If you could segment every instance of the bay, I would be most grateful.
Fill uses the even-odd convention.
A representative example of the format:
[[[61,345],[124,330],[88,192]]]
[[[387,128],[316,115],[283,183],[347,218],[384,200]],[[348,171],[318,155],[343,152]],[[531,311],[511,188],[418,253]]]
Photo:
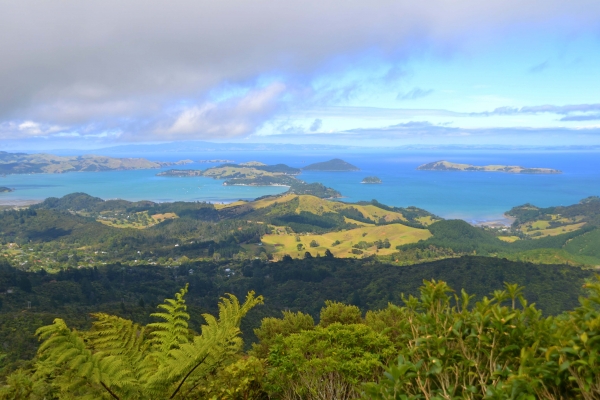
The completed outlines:
[[[256,160],[269,164],[284,163],[295,168],[336,157],[341,158],[359,167],[362,171],[350,172],[304,172],[298,177],[308,182],[320,182],[341,192],[344,197],[342,201],[352,202],[375,199],[385,204],[404,207],[413,206],[423,208],[445,218],[460,218],[472,222],[502,219],[505,212],[514,206],[529,203],[542,207],[573,204],[586,197],[600,194],[600,152],[514,151],[442,150],[364,151],[269,153],[265,152],[179,153],[153,154],[149,159],[164,161],[212,159],[229,159],[241,162]],[[0,194],[0,204],[16,204],[32,201],[38,201],[51,196],[57,197],[74,192],[83,192],[106,199],[120,198],[130,200],[228,202],[284,192],[286,188],[276,187],[222,186],[223,181],[205,177],[177,178],[156,176],[157,170],[138,170],[134,171],[88,172],[53,174],[10,175],[0,179],[0,185],[15,188],[14,192]],[[498,164],[561,169],[564,173],[559,175],[524,175],[500,173],[468,172],[417,171],[416,167],[422,164],[443,159],[449,161],[479,165]],[[363,177],[375,175],[382,179],[382,184],[375,185],[361,184]],[[193,163],[179,168],[204,169],[215,164]],[[127,156],[144,157],[144,154],[132,154]]]

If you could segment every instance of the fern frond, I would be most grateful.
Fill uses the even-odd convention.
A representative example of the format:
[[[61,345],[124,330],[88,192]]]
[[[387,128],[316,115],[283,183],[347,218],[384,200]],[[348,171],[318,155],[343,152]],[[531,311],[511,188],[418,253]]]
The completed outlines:
[[[179,347],[180,345],[188,342],[189,331],[187,322],[190,318],[185,303],[184,297],[188,290],[188,284],[175,295],[176,299],[166,299],[164,304],[157,306],[167,312],[157,312],[150,315],[164,320],[164,322],[151,323],[147,326],[153,330],[150,334],[151,338],[150,343],[154,347],[165,354],[170,350]]]
[[[202,334],[196,337],[190,342],[181,344],[176,348],[172,348],[158,371],[149,381],[149,386],[153,388],[162,387],[169,382],[177,383],[171,398],[177,395],[191,390],[195,387],[197,382],[213,372],[220,366],[230,360],[232,356],[240,351],[243,345],[240,335],[239,325],[243,316],[256,305],[263,302],[262,296],[255,297],[254,292],[250,292],[242,306],[236,297],[230,294],[219,303],[219,320],[209,314],[203,314],[206,324],[201,327]]]

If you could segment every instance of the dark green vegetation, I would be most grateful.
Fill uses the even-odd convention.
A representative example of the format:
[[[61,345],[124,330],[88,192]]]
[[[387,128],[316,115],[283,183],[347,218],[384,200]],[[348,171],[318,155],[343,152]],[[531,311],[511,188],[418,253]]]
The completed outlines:
[[[432,232],[433,236],[426,240],[397,247],[400,252],[396,258],[414,260],[419,260],[471,254],[518,259],[522,255],[537,251],[538,257],[542,257],[544,252],[559,250],[564,252],[567,262],[578,265],[600,265],[600,230],[596,224],[588,223],[578,230],[554,236],[550,236],[534,239],[525,237],[521,240],[509,243],[498,239],[497,233],[475,227],[461,220],[446,220],[436,222],[427,227]]]
[[[478,166],[467,164],[454,163],[446,161],[436,161],[418,166],[417,170],[453,171],[484,172],[498,172],[522,174],[559,174],[563,171],[547,168],[529,168],[518,166],[492,165],[484,166]]]
[[[593,399],[600,393],[600,369],[597,359],[600,348],[600,281],[586,283],[587,294],[574,310],[556,317],[545,317],[539,309],[527,300],[526,288],[511,283],[483,298],[464,291],[455,294],[444,281],[425,281],[414,296],[408,295],[364,314],[359,306],[326,300],[318,315],[319,323],[315,325],[315,315],[285,310],[281,318],[265,317],[254,330],[257,341],[247,353],[242,352],[240,321],[247,313],[249,319],[264,299],[250,291],[242,305],[233,294],[221,299],[217,319],[210,313],[202,314],[205,324],[189,305],[194,301],[186,286],[149,316],[156,322],[138,322],[97,311],[92,315],[92,328],[87,330],[69,329],[72,325],[60,319],[37,329],[36,334],[42,342],[35,358],[7,376],[5,384],[0,387],[0,398],[109,398],[332,399],[340,400],[364,398],[390,399],[462,398],[473,399],[493,398],[500,399],[560,398]],[[323,268],[332,268],[332,260],[324,263]]]
[[[359,168],[343,160],[337,158],[328,161],[315,163],[306,166],[302,168],[302,170],[313,171],[359,171]]]
[[[416,295],[424,279],[442,279],[457,287],[462,287],[479,298],[506,282],[514,282],[527,286],[524,295],[529,301],[534,302],[547,314],[556,314],[575,306],[585,279],[591,277],[593,273],[573,267],[537,265],[483,257],[467,257],[444,260],[407,267],[400,267],[378,262],[374,259],[341,259],[322,257],[302,260],[286,260],[276,263],[254,260],[240,261],[226,260],[201,262],[184,260],[178,267],[114,264],[90,268],[69,268],[55,274],[49,274],[44,271],[26,272],[0,261],[0,297],[2,304],[0,311],[0,338],[6,371],[23,364],[23,360],[33,357],[37,342],[33,334],[39,326],[51,323],[54,318],[61,317],[68,325],[81,329],[89,327],[91,312],[107,312],[145,324],[150,322],[148,311],[184,284],[189,282],[188,310],[196,319],[190,326],[198,330],[198,316],[204,312],[214,313],[218,297],[226,293],[232,293],[240,297],[252,289],[265,296],[265,305],[250,313],[244,326],[246,341],[256,340],[252,335],[252,328],[257,327],[262,317],[278,315],[283,310],[303,311],[318,319],[319,311],[327,299],[353,304],[367,310],[385,308],[388,302],[401,303],[401,293]]]
[[[142,169],[159,168],[170,165],[179,165],[191,162],[190,160],[185,160],[178,162],[154,162],[141,158],[113,158],[109,157],[92,155],[76,156],[57,156],[49,154],[39,154],[11,153],[0,151],[0,174],[49,173],[59,173],[79,171],[98,171],[121,170]]]
[[[361,182],[361,183],[368,184],[378,184],[382,183],[381,179],[375,176],[367,176],[369,177],[365,177]]]
[[[542,220],[548,222],[550,226],[557,227],[576,222],[585,222],[595,224],[600,224],[600,197],[596,196],[591,196],[582,200],[577,204],[566,206],[561,206],[542,208],[529,204],[522,205],[511,209],[506,214],[515,218],[513,226],[519,226],[530,222]],[[555,217],[561,216],[560,221]]]
[[[13,191],[13,189],[6,187],[0,186],[0,193],[11,192]]]

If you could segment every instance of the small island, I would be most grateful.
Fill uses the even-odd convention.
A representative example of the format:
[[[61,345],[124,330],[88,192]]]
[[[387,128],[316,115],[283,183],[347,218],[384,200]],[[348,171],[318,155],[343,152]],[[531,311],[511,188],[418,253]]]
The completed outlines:
[[[361,182],[363,184],[380,184],[382,183],[381,179],[375,176],[367,176],[369,177],[365,177]]]
[[[253,167],[262,166],[266,166],[267,164],[257,161],[251,161],[247,162],[241,163],[238,165],[247,166],[255,166]]]
[[[478,166],[467,164],[454,163],[446,161],[436,161],[419,166],[416,170],[443,171],[464,171],[487,172],[498,172],[518,174],[560,174],[563,172],[555,169],[543,168],[528,168],[520,166],[492,165],[482,166]]]
[[[302,170],[311,171],[359,171],[359,168],[343,160],[337,158],[328,161],[316,163],[311,164],[302,168]]]
[[[231,163],[235,162],[233,160],[221,159],[208,159],[204,160],[199,160],[196,162],[201,163]]]
[[[0,185],[0,193],[12,192],[13,190],[13,189],[6,187],[1,187]]]
[[[160,173],[156,174],[157,176],[178,177],[192,177],[203,176],[203,171],[201,170],[186,170],[170,169],[170,170],[160,172]]]

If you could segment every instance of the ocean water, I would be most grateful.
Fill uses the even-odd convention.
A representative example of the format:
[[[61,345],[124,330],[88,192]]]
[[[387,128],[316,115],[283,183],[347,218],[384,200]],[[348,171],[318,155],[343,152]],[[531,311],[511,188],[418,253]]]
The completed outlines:
[[[539,206],[567,205],[575,203],[588,196],[600,195],[600,152],[497,152],[440,150],[391,152],[288,153],[244,152],[152,155],[149,159],[172,161],[183,159],[228,159],[240,162],[255,160],[269,164],[282,163],[295,167],[339,157],[359,167],[361,172],[304,172],[298,177],[308,182],[320,182],[341,192],[347,202],[376,199],[385,204],[396,206],[417,206],[446,218],[460,218],[472,222],[502,219],[505,212],[514,206],[529,203]],[[222,186],[223,181],[205,177],[178,178],[156,177],[157,169],[131,171],[88,172],[56,174],[9,175],[0,179],[0,185],[16,189],[11,193],[0,193],[0,204],[20,204],[30,201],[38,201],[51,196],[57,197],[74,192],[83,192],[106,199],[120,198],[130,200],[228,202],[284,192],[286,188],[274,187]],[[521,165],[527,167],[542,167],[560,169],[564,173],[559,175],[523,175],[500,173],[417,171],[416,167],[422,164],[443,159],[448,161],[480,165],[493,164]],[[384,183],[377,185],[360,184],[363,177],[377,175]],[[194,163],[178,168],[205,169],[214,164]],[[143,153],[129,156],[144,157]]]

